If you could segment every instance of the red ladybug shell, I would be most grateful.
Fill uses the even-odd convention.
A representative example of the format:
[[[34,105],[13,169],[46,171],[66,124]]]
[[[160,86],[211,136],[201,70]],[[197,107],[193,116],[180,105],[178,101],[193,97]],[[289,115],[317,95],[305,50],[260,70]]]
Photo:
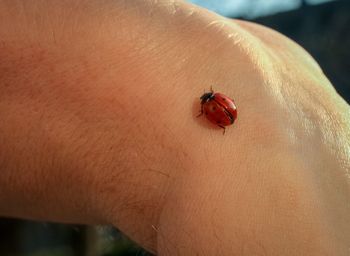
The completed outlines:
[[[213,91],[208,93],[204,93],[201,97],[201,103],[202,107],[201,110],[201,115],[204,114],[208,120],[217,125],[225,129],[225,127],[233,124],[237,117],[237,109],[235,104],[233,100],[223,94],[219,93],[214,93]]]

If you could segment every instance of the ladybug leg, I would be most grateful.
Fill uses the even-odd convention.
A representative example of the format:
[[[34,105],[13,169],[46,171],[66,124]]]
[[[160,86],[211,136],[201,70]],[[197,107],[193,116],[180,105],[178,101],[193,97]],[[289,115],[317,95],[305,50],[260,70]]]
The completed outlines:
[[[203,112],[200,113],[196,116],[197,118],[203,115]]]
[[[203,115],[204,111],[203,110],[203,105],[201,105],[201,110],[199,114],[198,113],[197,118]]]
[[[224,126],[220,125],[217,125],[223,129],[223,136],[225,134],[226,128]]]

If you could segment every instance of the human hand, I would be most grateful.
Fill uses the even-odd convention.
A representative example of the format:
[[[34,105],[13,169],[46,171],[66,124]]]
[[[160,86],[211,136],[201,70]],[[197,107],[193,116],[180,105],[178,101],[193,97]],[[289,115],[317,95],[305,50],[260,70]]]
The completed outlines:
[[[0,126],[0,168],[2,172],[0,179],[0,214],[9,216],[94,224],[113,224],[143,246],[162,255],[170,255],[175,252],[181,255],[250,255],[254,254],[279,255],[347,255],[350,237],[349,152],[349,106],[338,96],[313,59],[298,46],[278,33],[255,24],[227,19],[182,2],[120,1],[45,2],[15,1],[1,3],[0,11],[3,21],[0,30],[2,41],[0,52],[0,115],[2,119]],[[202,118],[195,118],[200,108],[198,97],[212,85],[217,90],[235,99],[238,109],[238,120],[225,134]]]

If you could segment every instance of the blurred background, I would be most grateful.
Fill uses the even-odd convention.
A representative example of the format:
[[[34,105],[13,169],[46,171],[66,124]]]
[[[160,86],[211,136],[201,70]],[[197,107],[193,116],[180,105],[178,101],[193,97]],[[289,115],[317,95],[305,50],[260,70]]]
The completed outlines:
[[[189,0],[193,3],[228,17],[250,20],[272,28],[291,38],[305,48],[318,62],[326,75],[331,81],[340,95],[350,104],[350,1],[344,0],[260,0]],[[104,256],[127,256],[150,255],[132,242],[115,229],[108,227],[95,227],[76,225],[69,225],[0,218],[0,256]]]

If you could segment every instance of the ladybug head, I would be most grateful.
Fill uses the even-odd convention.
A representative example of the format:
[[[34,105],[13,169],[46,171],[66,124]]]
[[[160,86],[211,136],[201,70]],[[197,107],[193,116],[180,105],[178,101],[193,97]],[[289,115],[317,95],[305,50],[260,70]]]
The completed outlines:
[[[209,93],[205,93],[200,97],[201,103],[201,104],[205,104],[203,103],[207,102],[214,97],[214,93],[212,92],[207,92]]]

